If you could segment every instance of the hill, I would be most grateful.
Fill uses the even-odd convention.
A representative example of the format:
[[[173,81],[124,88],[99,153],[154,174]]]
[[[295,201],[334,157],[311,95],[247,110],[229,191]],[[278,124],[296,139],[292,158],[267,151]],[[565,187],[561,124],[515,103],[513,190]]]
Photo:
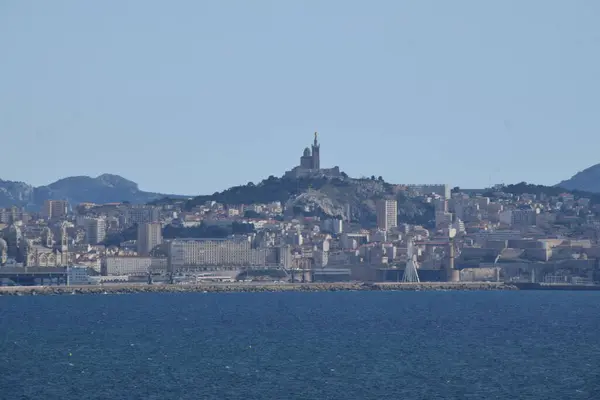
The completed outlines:
[[[569,179],[559,183],[556,185],[568,190],[585,191],[587,192],[600,193],[600,164],[596,164],[574,175]]]
[[[72,204],[76,204],[84,202],[101,203],[122,202],[126,201],[135,204],[144,204],[168,196],[164,194],[141,191],[136,183],[116,175],[104,174],[94,178],[87,176],[76,176],[64,178],[45,186],[34,187],[26,183],[0,180],[0,208],[15,206],[24,207],[38,212],[46,200],[50,199],[67,200]],[[170,197],[185,197],[168,195]]]
[[[340,177],[331,177],[321,176],[298,178],[278,178],[271,176],[257,184],[251,182],[245,185],[236,186],[210,195],[197,196],[186,203],[186,208],[190,209],[208,201],[215,201],[226,204],[233,205],[260,203],[266,203],[278,201],[286,205],[286,210],[296,215],[304,215],[337,218],[349,218],[353,221],[359,222],[366,227],[375,225],[376,221],[375,205],[377,200],[386,197],[393,197],[398,200],[399,208],[399,221],[415,224],[430,225],[434,219],[434,211],[431,205],[396,192],[395,186],[380,179],[370,178],[357,179],[349,178],[344,174]]]
[[[548,186],[532,184],[523,182],[516,184],[503,185],[492,189],[485,189],[482,194],[486,196],[493,197],[493,192],[502,192],[515,195],[534,194],[538,197],[542,195],[549,196],[558,196],[564,193],[569,193],[575,196],[575,198],[589,198],[592,204],[600,204],[600,193],[596,193],[577,190],[568,190],[559,186]]]

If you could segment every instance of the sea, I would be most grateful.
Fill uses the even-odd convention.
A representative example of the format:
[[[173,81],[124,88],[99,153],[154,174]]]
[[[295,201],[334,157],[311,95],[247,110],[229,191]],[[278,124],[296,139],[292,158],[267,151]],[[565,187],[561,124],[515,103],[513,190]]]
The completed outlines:
[[[358,292],[282,293],[208,293],[0,297],[0,399],[358,399],[600,399],[600,292],[536,291]]]

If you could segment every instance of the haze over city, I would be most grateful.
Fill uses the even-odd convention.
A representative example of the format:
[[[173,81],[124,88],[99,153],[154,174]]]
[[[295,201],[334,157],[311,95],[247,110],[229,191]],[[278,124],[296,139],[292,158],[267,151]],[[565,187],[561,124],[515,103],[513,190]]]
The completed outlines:
[[[292,2],[258,1],[212,2],[182,1],[170,3],[156,1],[40,2],[11,0],[0,3],[0,48],[3,52],[0,98],[0,137],[4,148],[2,178],[42,185],[66,176],[115,173],[139,183],[144,190],[186,194],[206,193],[280,174],[298,164],[299,150],[310,144],[314,130],[320,133],[322,167],[338,166],[351,176],[376,175],[397,183],[445,182],[465,188],[524,181],[552,185],[599,161],[594,143],[600,125],[596,115],[600,82],[596,76],[600,66],[600,4],[591,1],[413,2],[392,0],[373,3],[345,0]]]

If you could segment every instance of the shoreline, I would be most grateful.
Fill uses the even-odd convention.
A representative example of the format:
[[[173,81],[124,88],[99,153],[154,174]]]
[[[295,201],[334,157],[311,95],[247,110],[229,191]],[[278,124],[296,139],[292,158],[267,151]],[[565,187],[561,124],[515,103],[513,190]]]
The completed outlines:
[[[159,283],[151,285],[143,284],[121,284],[99,285],[65,286],[0,286],[0,296],[58,295],[89,294],[125,294],[148,293],[262,293],[285,292],[368,291],[510,291],[536,291],[543,290],[576,291],[600,291],[600,285],[584,285],[525,283],[481,282],[423,282],[419,283],[385,282],[374,283],[354,282],[314,283],[282,283],[266,282],[264,283],[213,283],[191,284],[167,284]]]
[[[456,282],[388,283],[371,283],[354,282],[350,283],[212,283],[181,285],[173,284],[133,285],[129,284],[70,286],[10,286],[0,287],[0,296],[49,295],[100,294],[167,293],[246,293],[269,292],[314,292],[337,291],[439,291],[458,290],[462,291],[519,290],[518,286],[502,283]]]

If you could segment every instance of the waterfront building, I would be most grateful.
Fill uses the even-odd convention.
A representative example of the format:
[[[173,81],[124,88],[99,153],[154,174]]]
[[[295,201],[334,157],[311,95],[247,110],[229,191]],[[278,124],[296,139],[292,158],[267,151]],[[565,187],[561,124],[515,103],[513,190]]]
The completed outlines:
[[[110,256],[104,258],[102,261],[102,275],[113,276],[143,276],[147,275],[149,271],[166,271],[167,262],[166,258],[155,258],[144,256]]]
[[[262,266],[266,265],[269,249],[253,249],[251,245],[251,237],[241,237],[196,239],[175,239],[169,243],[169,260],[170,266],[175,267],[204,266]]]
[[[67,285],[84,285],[89,284],[89,279],[88,268],[85,266],[71,266],[67,268]]]

